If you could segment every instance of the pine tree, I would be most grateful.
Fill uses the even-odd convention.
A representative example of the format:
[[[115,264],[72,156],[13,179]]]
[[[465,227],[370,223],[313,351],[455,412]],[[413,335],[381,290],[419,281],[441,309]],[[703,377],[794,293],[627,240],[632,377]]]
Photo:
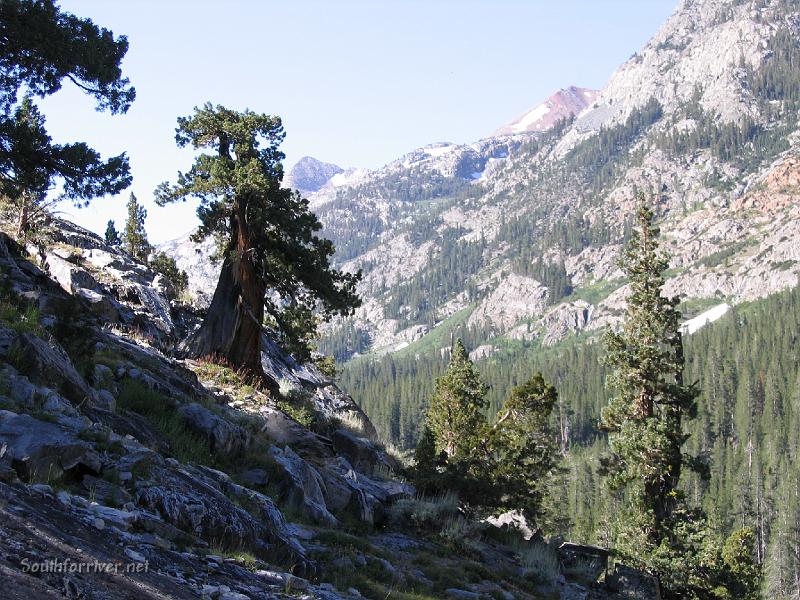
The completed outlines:
[[[188,117],[178,119],[177,144],[211,152],[199,154],[190,170],[179,174],[176,184],[163,183],[157,190],[157,202],[162,205],[192,197],[200,199],[198,214],[201,224],[195,240],[216,236],[223,262],[214,296],[201,326],[183,347],[190,356],[221,356],[238,368],[249,370],[255,376],[263,376],[261,361],[262,328],[267,320],[285,345],[299,360],[310,357],[308,342],[315,333],[319,319],[327,320],[336,315],[348,316],[360,301],[354,289],[361,275],[336,270],[329,264],[334,251],[333,243],[317,235],[322,226],[299,193],[281,186],[284,154],[278,149],[285,136],[280,118],[248,111],[238,112],[208,103]]]
[[[147,212],[145,208],[139,204],[135,195],[131,193],[127,206],[127,218],[122,236],[123,247],[128,254],[134,258],[143,262],[147,262],[147,259],[152,249],[148,241],[145,226],[145,220],[147,216]]]
[[[452,348],[450,363],[445,373],[436,380],[435,391],[430,400],[426,423],[435,436],[437,450],[445,452],[450,463],[468,459],[474,452],[481,439],[486,423],[483,411],[487,404],[485,398],[487,389],[474,367],[462,342],[459,338]]]
[[[3,0],[0,6],[0,60],[0,195],[18,211],[18,232],[21,236],[33,230],[37,218],[46,208],[45,197],[54,184],[61,183],[61,196],[81,207],[94,197],[118,193],[130,185],[129,163],[124,153],[104,161],[97,152],[84,143],[54,144],[44,126],[45,120],[33,101],[35,97],[43,98],[57,92],[66,79],[97,100],[97,109],[124,114],[135,98],[135,91],[122,75],[120,64],[129,47],[125,36],[114,37],[111,31],[100,28],[91,21],[61,11],[53,0]]]
[[[664,272],[668,266],[668,257],[658,249],[659,230],[653,223],[653,212],[640,197],[636,227],[621,260],[621,266],[630,280],[630,294],[622,330],[606,334],[607,364],[613,370],[607,381],[614,395],[602,412],[602,426],[609,434],[612,456],[607,463],[612,487],[627,488],[645,536],[654,547],[668,534],[669,522],[681,495],[678,485],[685,460],[681,449],[687,437],[682,428],[684,416],[694,416],[698,389],[683,382],[684,358],[679,322],[678,298],[663,298]]]
[[[519,509],[530,522],[540,523],[542,515],[542,503],[551,476],[555,474],[557,459],[554,432],[550,424],[550,416],[558,397],[555,388],[545,382],[541,373],[537,373],[526,383],[513,389],[492,430],[489,443],[492,454],[492,478],[500,501],[498,507],[507,510]]]
[[[122,241],[116,229],[114,220],[108,220],[107,227],[105,233],[105,239],[106,243],[112,246],[116,247],[121,245]]]
[[[436,441],[434,433],[428,426],[423,426],[423,432],[415,449],[414,454],[414,463],[412,475],[415,484],[420,492],[425,493],[436,493],[440,477],[439,468],[444,466],[443,456],[436,450]]]

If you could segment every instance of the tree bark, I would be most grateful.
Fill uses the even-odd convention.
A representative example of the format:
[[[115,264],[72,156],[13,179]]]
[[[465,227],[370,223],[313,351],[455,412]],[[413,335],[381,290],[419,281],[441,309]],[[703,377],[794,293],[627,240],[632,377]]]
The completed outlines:
[[[29,227],[29,207],[28,203],[27,198],[23,197],[18,220],[17,227],[17,238],[20,239],[27,231]]]
[[[257,377],[264,377],[261,361],[261,340],[264,309],[265,286],[257,274],[252,259],[249,231],[246,218],[246,200],[236,200],[231,221],[233,235],[226,252],[217,286],[206,316],[199,330],[189,338],[183,346],[184,351],[189,357],[218,356],[225,359],[238,369],[246,371]]]

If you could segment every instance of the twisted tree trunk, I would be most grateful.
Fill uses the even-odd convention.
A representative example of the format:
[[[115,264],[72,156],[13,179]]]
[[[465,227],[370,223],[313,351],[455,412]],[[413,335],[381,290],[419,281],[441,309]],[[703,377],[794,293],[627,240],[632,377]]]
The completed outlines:
[[[212,301],[205,318],[199,330],[188,339],[183,346],[184,351],[189,357],[217,356],[225,359],[238,369],[244,370],[257,377],[264,377],[261,361],[261,341],[264,310],[265,285],[258,275],[253,262],[247,218],[247,199],[236,199],[231,221],[232,238],[225,253],[225,257]]]

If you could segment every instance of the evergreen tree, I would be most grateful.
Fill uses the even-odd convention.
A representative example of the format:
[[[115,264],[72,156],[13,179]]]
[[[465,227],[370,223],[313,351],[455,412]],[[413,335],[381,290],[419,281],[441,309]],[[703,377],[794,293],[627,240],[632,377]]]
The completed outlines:
[[[61,11],[52,0],[3,0],[0,4],[0,154],[0,195],[18,211],[18,233],[24,234],[31,230],[33,222],[45,207],[46,194],[58,180],[62,185],[62,196],[81,206],[93,198],[107,194],[115,194],[129,186],[131,181],[128,160],[124,153],[103,161],[98,153],[84,143],[54,144],[44,126],[45,121],[33,101],[34,96],[43,98],[59,91],[65,78],[97,100],[98,109],[118,113],[125,113],[135,97],[135,91],[122,75],[120,64],[129,47],[125,36],[114,37],[111,31],[97,27],[93,22]]]
[[[105,233],[105,239],[106,243],[112,246],[116,247],[121,245],[122,241],[116,229],[114,220],[108,220],[107,227]]]
[[[156,252],[150,260],[149,265],[152,270],[162,275],[169,283],[171,298],[179,297],[186,289],[188,285],[188,276],[186,272],[179,269],[174,259],[163,252]]]
[[[434,393],[430,400],[427,418],[427,425],[435,437],[437,450],[445,452],[450,463],[470,458],[475,452],[484,432],[486,421],[483,410],[486,406],[486,395],[487,389],[474,367],[462,342],[459,338],[452,348],[450,363],[445,373],[436,380]]]
[[[657,249],[659,230],[653,223],[653,213],[640,197],[636,227],[621,260],[621,266],[629,279],[631,291],[622,330],[606,334],[607,363],[612,369],[607,382],[615,394],[602,412],[602,425],[609,434],[612,455],[606,463],[612,487],[627,488],[640,526],[654,547],[667,536],[671,518],[681,494],[678,485],[685,460],[681,449],[687,437],[682,428],[684,416],[694,416],[698,389],[683,382],[684,358],[679,323],[678,298],[663,298],[664,273],[668,265],[668,257]]]
[[[131,256],[136,259],[146,263],[149,255],[152,249],[148,241],[145,226],[145,220],[147,216],[147,212],[145,208],[139,204],[135,195],[131,193],[127,206],[127,217],[124,230],[122,236],[122,241],[125,251]]]
[[[439,489],[440,481],[440,476],[439,469],[444,466],[445,462],[441,453],[437,452],[435,435],[429,427],[425,426],[422,434],[414,452],[414,465],[412,471],[413,480],[420,492],[427,493],[434,493]]]
[[[542,503],[551,477],[556,469],[557,455],[554,433],[550,424],[551,413],[557,400],[556,389],[544,381],[541,373],[537,373],[526,383],[513,389],[492,430],[489,443],[493,459],[491,473],[499,500],[498,508],[506,510],[519,509],[530,522],[540,523],[542,515]]]
[[[201,223],[195,240],[214,235],[220,241],[223,263],[216,289],[202,326],[187,342],[185,349],[192,356],[219,355],[236,366],[261,377],[261,335],[266,315],[284,344],[302,360],[310,356],[308,341],[315,334],[318,318],[329,319],[335,315],[348,315],[360,302],[354,289],[361,276],[332,269],[330,261],[335,249],[329,240],[317,236],[321,224],[299,193],[281,186],[284,154],[278,149],[285,136],[280,118],[248,111],[238,112],[208,103],[187,118],[178,118],[177,145],[212,151],[198,155],[189,172],[179,174],[176,185],[165,183],[157,189],[157,202],[164,204],[192,197],[200,198],[198,213]]]

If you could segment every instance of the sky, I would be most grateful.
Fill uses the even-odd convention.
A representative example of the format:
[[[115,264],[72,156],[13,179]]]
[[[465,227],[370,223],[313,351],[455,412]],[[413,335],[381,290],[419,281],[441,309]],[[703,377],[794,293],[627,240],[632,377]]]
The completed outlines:
[[[154,187],[191,167],[192,151],[174,146],[176,120],[206,102],[281,116],[287,134],[283,147],[287,169],[306,154],[345,167],[377,168],[418,147],[441,141],[468,143],[482,138],[569,84],[601,90],[616,68],[644,45],[676,7],[677,0],[233,0],[61,0],[61,8],[128,37],[130,47],[122,68],[138,92],[136,101],[125,116],[95,112],[93,100],[69,84],[40,103],[51,135],[58,142],[85,141],[106,156],[128,152],[134,184],[119,197],[96,198],[85,210],[61,204],[62,215],[102,235],[110,218],[121,228],[125,219],[125,203],[131,190],[148,210],[147,229],[151,242],[158,243],[181,236],[197,225],[194,202],[159,208],[151,202]]]

